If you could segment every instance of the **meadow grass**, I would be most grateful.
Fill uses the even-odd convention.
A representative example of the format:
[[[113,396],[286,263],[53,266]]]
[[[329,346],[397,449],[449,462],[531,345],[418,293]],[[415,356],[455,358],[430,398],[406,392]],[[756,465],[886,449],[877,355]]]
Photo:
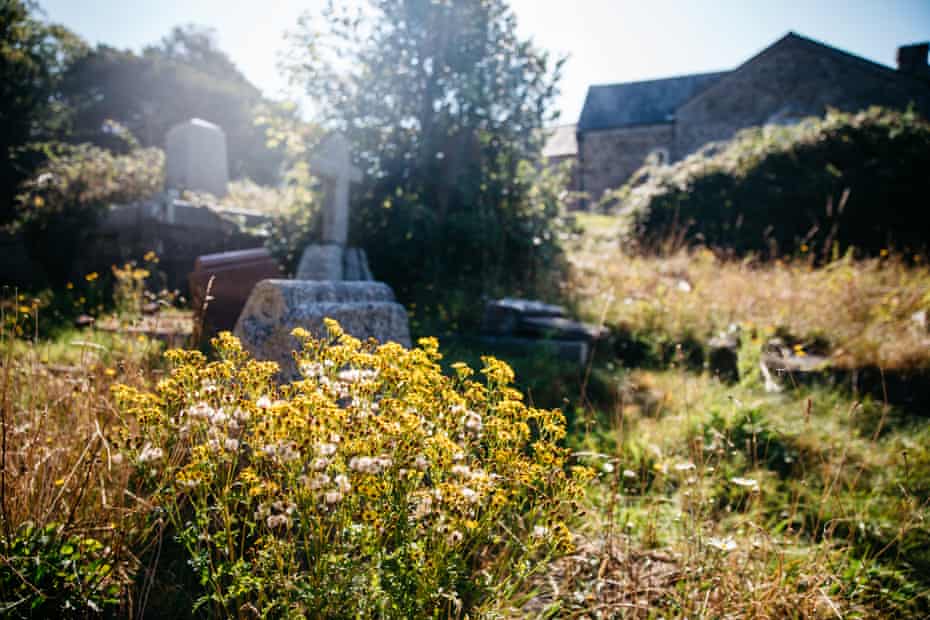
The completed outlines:
[[[567,421],[568,465],[586,465],[598,472],[569,524],[575,549],[535,568],[518,587],[490,588],[491,597],[475,610],[490,617],[646,618],[651,617],[920,617],[930,615],[930,421],[921,410],[905,409],[828,384],[787,384],[781,393],[768,393],[757,369],[746,363],[739,383],[722,383],[673,344],[704,339],[734,323],[789,335],[798,344],[823,346],[835,365],[922,369],[927,365],[927,332],[913,316],[928,309],[928,270],[890,257],[866,261],[842,259],[818,270],[801,258],[767,264],[724,260],[707,252],[675,250],[661,256],[633,256],[616,249],[610,218],[578,217],[583,233],[570,243],[575,276],[566,289],[585,318],[632,332],[642,340],[671,344],[669,359],[653,359],[649,368],[623,368],[612,348],[599,345],[592,367],[582,368],[537,358],[515,358],[516,382],[531,406],[563,408]],[[7,304],[0,338],[2,433],[3,608],[7,615],[29,617],[68,603],[78,616],[102,609],[124,618],[154,611],[186,616],[203,590],[164,514],[159,512],[137,462],[146,451],[138,420],[115,401],[111,388],[118,383],[147,394],[170,376],[158,341],[85,329],[56,330],[50,339],[38,338],[36,307],[22,308]],[[481,352],[455,341],[442,368],[454,377],[458,359],[478,366]],[[189,506],[181,502],[172,513],[180,525]],[[759,346],[746,338],[741,354]]]
[[[77,616],[93,615],[107,608],[122,610],[127,616],[132,605],[128,587],[139,570],[138,554],[144,553],[138,529],[145,524],[137,518],[145,501],[133,494],[129,466],[116,447],[116,430],[123,422],[109,392],[116,381],[146,387],[160,377],[162,344],[145,338],[74,329],[57,330],[55,338],[38,341],[17,336],[16,322],[23,317],[14,317],[0,329],[0,461],[4,465],[0,487],[0,517],[3,540],[3,612],[10,617],[46,617],[68,609]]]
[[[579,215],[579,233],[569,244],[574,277],[565,287],[585,319],[606,324],[667,355],[645,356],[649,368],[624,369],[608,354],[593,365],[602,382],[622,386],[611,406],[583,403],[569,417],[575,421],[568,440],[577,458],[601,471],[576,526],[577,552],[554,563],[549,574],[540,580],[528,609],[539,616],[588,618],[655,617],[781,618],[926,617],[930,612],[930,448],[930,423],[924,410],[895,408],[881,399],[853,394],[843,383],[786,381],[784,392],[767,392],[756,361],[761,341],[743,337],[740,381],[728,384],[709,373],[687,348],[737,324],[762,335],[782,334],[795,344],[824,351],[834,366],[924,370],[930,360],[927,330],[914,315],[930,308],[930,271],[890,256],[861,262],[845,257],[817,270],[805,256],[769,263],[727,260],[704,250],[670,249],[654,256],[626,254],[617,245],[615,220]]]
[[[726,259],[706,249],[674,249],[653,256],[623,252],[617,241],[616,230],[606,219],[578,218],[583,232],[572,241],[569,256],[575,274],[565,288],[583,317],[650,337],[675,342],[693,339],[703,342],[734,324],[786,334],[797,344],[825,347],[833,365],[844,368],[875,366],[888,370],[926,367],[930,360],[927,316],[930,312],[930,267],[910,265],[896,255],[859,261],[845,256],[817,269],[806,255],[768,262]]]
[[[588,516],[578,524],[580,554],[561,560],[554,568],[552,581],[539,586],[560,605],[559,616],[610,617],[914,617],[930,613],[928,494],[930,479],[930,423],[870,400],[856,401],[837,390],[807,386],[779,394],[766,394],[758,378],[729,386],[708,375],[673,369],[662,371],[635,371],[627,377],[625,395],[611,414],[601,414],[600,423],[572,438],[577,456],[589,464],[600,464],[600,481],[589,494]]]

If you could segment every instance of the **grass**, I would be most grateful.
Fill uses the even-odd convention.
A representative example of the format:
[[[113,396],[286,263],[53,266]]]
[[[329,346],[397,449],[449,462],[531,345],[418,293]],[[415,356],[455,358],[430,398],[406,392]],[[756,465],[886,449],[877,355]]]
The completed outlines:
[[[605,321],[616,332],[635,336],[627,345],[651,350],[625,357],[649,362],[642,369],[609,368],[603,360],[595,367],[607,384],[612,374],[622,387],[612,406],[586,406],[579,412],[569,441],[579,460],[597,466],[601,472],[577,525],[578,552],[555,562],[549,574],[539,579],[530,612],[553,617],[798,617],[926,617],[930,612],[930,439],[930,423],[924,410],[895,408],[881,399],[853,394],[841,384],[788,382],[784,393],[768,393],[756,365],[743,363],[739,383],[724,383],[702,368],[702,343],[735,323],[758,336],[779,334],[807,349],[821,348],[838,367],[922,371],[928,366],[928,333],[913,315],[930,308],[930,272],[923,266],[909,267],[893,257],[864,261],[842,259],[816,270],[805,257],[771,263],[725,260],[706,251],[673,250],[655,256],[629,255],[616,246],[615,224],[606,218],[582,217],[569,254],[575,271],[569,287],[579,312],[589,321]],[[764,340],[743,339],[741,354],[752,358]]]
[[[745,362],[739,383],[724,383],[713,376],[675,343],[699,342],[735,323],[763,335],[777,332],[806,348],[822,347],[836,366],[924,370],[928,364],[928,334],[913,316],[930,308],[930,270],[906,265],[892,257],[865,261],[840,260],[818,270],[803,258],[766,264],[728,261],[702,251],[673,251],[661,256],[629,256],[616,247],[612,219],[578,215],[581,234],[570,243],[575,276],[567,285],[582,316],[636,335],[638,344],[667,352],[639,368],[623,368],[615,349],[601,348],[591,369],[534,357],[513,357],[518,386],[533,405],[565,409],[573,458],[598,470],[572,525],[576,550],[550,563],[527,590],[508,594],[513,617],[611,618],[616,617],[778,617],[817,618],[927,617],[930,611],[930,420],[924,410],[902,408],[828,384],[792,383],[781,393],[768,393],[755,366]],[[20,541],[23,523],[52,529],[58,548],[51,556],[54,566],[109,567],[99,583],[116,588],[116,595],[50,575],[69,573],[20,574],[29,565],[8,546],[0,561],[16,579],[3,582],[5,596],[13,586],[39,588],[52,600],[70,591],[76,601],[89,600],[124,618],[159,608],[168,615],[188,614],[199,585],[170,540],[153,535],[160,526],[128,464],[116,456],[117,429],[134,423],[119,414],[109,389],[118,382],[150,390],[164,375],[159,342],[128,334],[66,329],[35,342],[35,315],[22,315],[16,338],[6,327],[0,336],[3,478],[3,536]],[[476,366],[480,353],[465,340],[443,347],[447,362],[463,360]],[[90,537],[101,545],[83,565],[61,552]],[[5,613],[29,615],[4,597]],[[757,351],[759,344],[745,338],[742,353]]]
[[[68,604],[79,616],[108,606],[128,612],[133,604],[123,596],[139,568],[138,555],[145,550],[139,545],[140,503],[133,498],[130,470],[117,451],[115,431],[121,424],[109,390],[116,381],[142,386],[159,379],[161,345],[149,339],[77,330],[60,331],[54,339],[36,342],[13,337],[8,329],[0,333],[0,405],[3,419],[0,440],[3,468],[0,497],[4,549],[0,559],[15,579],[3,579],[4,611],[12,617],[43,617]],[[23,605],[24,601],[35,606],[30,610]]]
[[[674,250],[659,256],[630,255],[621,250],[609,225],[600,220],[578,220],[586,229],[574,242],[570,255],[575,274],[569,288],[583,317],[596,321],[606,312],[606,323],[657,339],[679,342],[694,339],[702,342],[733,324],[764,331],[785,333],[798,344],[826,346],[833,365],[843,368],[877,366],[889,370],[927,367],[930,338],[925,317],[930,309],[930,267],[908,266],[894,256],[860,261],[843,258],[816,269],[806,257],[770,262],[724,260],[708,250]]]
[[[579,458],[599,465],[602,475],[589,496],[588,516],[579,522],[580,553],[559,561],[541,588],[548,603],[560,605],[559,616],[588,615],[642,617],[914,617],[930,613],[930,556],[924,547],[930,536],[928,497],[930,421],[914,420],[875,401],[856,402],[839,392],[820,387],[802,388],[783,394],[766,394],[756,379],[730,387],[707,375],[672,369],[634,372],[628,378],[624,398],[588,432],[573,437]]]

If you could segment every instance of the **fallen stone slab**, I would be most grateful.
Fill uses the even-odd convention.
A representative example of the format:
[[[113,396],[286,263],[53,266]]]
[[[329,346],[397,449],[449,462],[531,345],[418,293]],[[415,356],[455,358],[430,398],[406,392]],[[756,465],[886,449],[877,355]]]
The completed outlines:
[[[484,343],[496,346],[504,346],[515,353],[531,355],[545,354],[584,365],[589,359],[595,342],[604,338],[609,334],[609,329],[584,323],[570,319],[564,307],[535,300],[512,298],[504,298],[486,302],[481,332]]]
[[[511,335],[515,333],[524,319],[533,318],[564,318],[568,316],[565,307],[544,303],[539,301],[513,298],[504,298],[496,300],[488,301],[485,306],[481,329],[482,333],[490,335]]]
[[[234,333],[257,359],[277,362],[280,367],[280,379],[287,381],[295,380],[299,375],[291,353],[299,349],[300,343],[290,334],[295,328],[302,327],[318,337],[326,336],[324,318],[336,319],[348,334],[361,339],[373,338],[382,343],[395,342],[409,348],[411,341],[406,310],[396,302],[392,289],[383,282],[348,282],[283,280],[271,279],[259,282],[253,290],[236,324]]]
[[[580,340],[588,342],[603,338],[609,333],[606,328],[576,321],[564,317],[540,316],[538,317],[526,317],[521,320],[517,328],[518,334],[541,338],[547,338],[557,340]]]

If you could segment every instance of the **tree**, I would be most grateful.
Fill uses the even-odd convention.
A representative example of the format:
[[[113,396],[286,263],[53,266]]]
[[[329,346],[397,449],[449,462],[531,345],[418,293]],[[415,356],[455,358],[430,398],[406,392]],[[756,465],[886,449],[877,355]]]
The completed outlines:
[[[8,225],[15,215],[15,198],[18,185],[45,159],[40,151],[23,151],[27,143],[49,140],[67,130],[69,119],[68,111],[57,98],[57,88],[65,69],[74,59],[87,51],[83,41],[62,26],[47,24],[36,18],[37,6],[28,0],[3,0],[0,4],[0,128],[0,225]]]
[[[238,83],[256,100],[260,94],[257,88],[252,85],[239,70],[225,52],[218,48],[214,30],[191,24],[183,26],[177,26],[156,45],[146,47],[143,54],[148,57],[154,57],[195,67],[200,71],[224,82]]]
[[[442,313],[458,295],[465,304],[483,294],[533,292],[529,276],[541,262],[554,259],[558,251],[550,230],[555,213],[528,199],[531,187],[520,167],[523,161],[537,158],[541,147],[541,127],[554,116],[549,114],[562,64],[517,36],[515,17],[503,0],[370,0],[354,14],[329,5],[319,16],[305,16],[294,38],[297,52],[291,67],[293,77],[306,84],[308,94],[317,101],[321,124],[345,133],[366,176],[360,196],[354,233],[371,257],[375,273],[394,285],[403,300],[429,304]]]
[[[195,26],[176,27],[159,45],[148,46],[141,55],[101,45],[72,65],[65,77],[62,89],[64,98],[76,112],[73,140],[94,142],[109,148],[114,147],[100,129],[105,121],[112,119],[127,127],[146,146],[161,146],[166,133],[173,125],[193,117],[203,118],[220,126],[227,136],[230,169],[233,175],[248,177],[260,183],[271,184],[277,182],[281,156],[265,146],[264,131],[253,122],[256,107],[264,102],[260,91],[244,77],[225,53],[217,47],[212,31]]]

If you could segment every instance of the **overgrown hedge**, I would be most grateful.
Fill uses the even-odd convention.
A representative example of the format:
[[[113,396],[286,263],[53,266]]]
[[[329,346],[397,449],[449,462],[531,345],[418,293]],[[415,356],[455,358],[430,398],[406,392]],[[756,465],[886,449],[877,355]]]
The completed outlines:
[[[877,255],[886,250],[925,254],[930,246],[930,218],[926,215],[930,193],[930,124],[913,113],[873,108],[854,114],[829,112],[824,119],[812,118],[791,126],[768,126],[743,130],[730,142],[712,144],[670,167],[646,166],[615,194],[628,221],[628,240],[645,249],[676,238],[691,244],[702,243],[741,254],[756,252],[766,256],[811,252],[823,260],[854,247],[857,254]]]
[[[126,204],[149,197],[161,190],[164,180],[164,152],[155,148],[135,148],[125,154],[117,154],[90,144],[73,145],[58,143],[42,145],[47,157],[46,163],[21,186],[18,198],[17,218],[9,228],[24,231],[30,255],[41,264],[50,280],[47,284],[60,286],[71,277],[74,260],[82,250],[84,235],[111,204]]]

